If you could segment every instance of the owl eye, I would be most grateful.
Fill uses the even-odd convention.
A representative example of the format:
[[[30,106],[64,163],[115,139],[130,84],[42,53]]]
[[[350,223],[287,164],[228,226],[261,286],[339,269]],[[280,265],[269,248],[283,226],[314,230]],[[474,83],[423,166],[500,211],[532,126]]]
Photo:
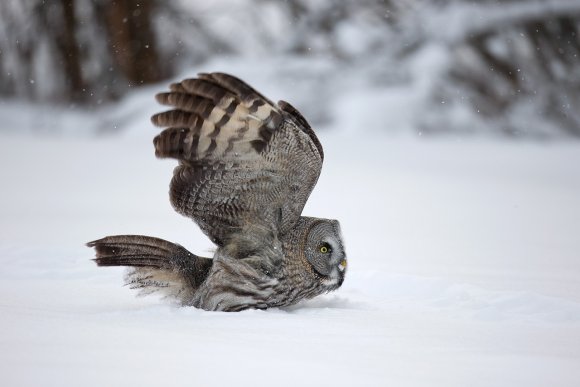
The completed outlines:
[[[321,245],[319,249],[321,253],[326,254],[330,252],[331,252],[331,246],[326,243],[325,243]]]

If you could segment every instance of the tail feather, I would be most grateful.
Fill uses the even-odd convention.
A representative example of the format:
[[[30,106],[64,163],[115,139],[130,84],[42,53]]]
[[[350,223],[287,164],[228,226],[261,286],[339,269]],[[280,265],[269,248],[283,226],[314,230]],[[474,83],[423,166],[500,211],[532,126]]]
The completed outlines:
[[[87,243],[87,247],[94,247],[97,254],[96,260],[98,264],[100,258],[105,258],[120,257],[132,255],[155,255],[165,257],[172,255],[193,255],[181,246],[158,238],[136,235],[119,235],[115,236],[110,236]]]
[[[166,257],[157,256],[137,255],[126,255],[128,256],[116,257],[103,257],[94,259],[98,266],[122,266],[145,267],[149,267],[161,269],[172,269]]]
[[[133,289],[139,289],[141,294],[148,294],[160,292],[166,296],[173,297],[185,305],[192,297],[194,292],[206,278],[213,263],[211,259],[196,256],[181,246],[158,238],[135,235],[121,235],[117,236],[111,236],[87,243],[87,246],[95,248],[96,256],[94,260],[98,266],[126,266],[131,268],[124,281]]]

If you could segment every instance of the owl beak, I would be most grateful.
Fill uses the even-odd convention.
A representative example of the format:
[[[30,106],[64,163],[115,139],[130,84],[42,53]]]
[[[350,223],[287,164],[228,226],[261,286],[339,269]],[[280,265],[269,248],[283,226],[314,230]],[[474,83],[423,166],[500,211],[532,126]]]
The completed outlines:
[[[339,269],[340,271],[344,271],[346,269],[347,263],[346,259],[343,258],[340,263],[339,265]]]

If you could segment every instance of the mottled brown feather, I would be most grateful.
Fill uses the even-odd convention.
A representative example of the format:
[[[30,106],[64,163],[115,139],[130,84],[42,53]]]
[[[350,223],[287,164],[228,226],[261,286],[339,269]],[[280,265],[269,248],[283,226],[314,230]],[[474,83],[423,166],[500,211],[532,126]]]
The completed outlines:
[[[174,172],[170,193],[172,204],[178,212],[194,219],[205,233],[221,247],[233,233],[239,233],[244,226],[250,224],[253,230],[263,230],[262,234],[253,237],[285,233],[299,217],[303,207],[319,175],[322,162],[322,149],[312,130],[305,120],[295,109],[291,110],[286,105],[278,106],[241,80],[223,73],[211,73],[172,84],[169,91],[156,96],[158,102],[175,109],[153,115],[152,123],[165,128],[154,140],[156,156],[180,159],[180,165]],[[302,183],[297,189],[296,180]]]

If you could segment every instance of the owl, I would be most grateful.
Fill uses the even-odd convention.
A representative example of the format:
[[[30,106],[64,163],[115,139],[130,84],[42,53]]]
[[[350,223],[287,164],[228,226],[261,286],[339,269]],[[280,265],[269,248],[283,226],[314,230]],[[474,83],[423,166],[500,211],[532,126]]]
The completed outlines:
[[[172,109],[152,116],[152,123],[164,129],[154,139],[155,153],[158,158],[173,158],[178,160],[170,185],[170,201],[177,212],[193,220],[217,247],[211,259],[191,253],[181,246],[158,238],[134,235],[109,236],[86,244],[96,250],[97,266],[129,266],[125,283],[145,294],[159,292],[183,305],[214,311],[236,311],[288,306],[336,289],[344,282],[347,263],[339,222],[334,220],[301,216],[302,210],[320,174],[324,156],[321,144],[305,118],[287,102],[281,101],[275,104],[240,79],[224,73],[203,73],[194,78],[170,85],[170,90],[155,96],[158,102]]]

